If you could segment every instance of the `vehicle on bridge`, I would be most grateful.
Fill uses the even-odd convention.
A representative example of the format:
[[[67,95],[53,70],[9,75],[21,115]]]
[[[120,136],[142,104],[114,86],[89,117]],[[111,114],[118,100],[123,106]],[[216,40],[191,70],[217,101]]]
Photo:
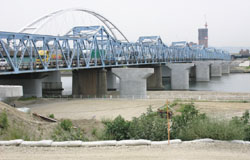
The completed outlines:
[[[6,67],[8,64],[7,60],[4,58],[0,58],[0,67]]]
[[[51,63],[55,63],[57,59],[58,60],[60,61],[58,62],[62,62],[62,55],[60,52],[59,54],[53,53],[51,55],[49,50],[39,50],[38,53],[40,56],[42,60],[42,62]],[[37,57],[36,60],[36,64],[39,65],[41,64],[41,61],[39,57]]]

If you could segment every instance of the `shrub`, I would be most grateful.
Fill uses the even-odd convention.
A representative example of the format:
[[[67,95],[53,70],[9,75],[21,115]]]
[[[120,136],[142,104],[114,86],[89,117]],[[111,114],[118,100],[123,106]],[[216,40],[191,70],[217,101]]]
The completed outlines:
[[[203,119],[196,119],[194,120],[186,126],[181,129],[178,134],[178,138],[179,138],[183,140],[190,140],[204,138],[210,138],[220,140],[226,140],[243,139],[244,135],[243,129],[240,125],[238,126],[233,124],[226,120],[219,120],[207,118]]]
[[[248,124],[249,123],[250,115],[248,110],[247,110],[243,113],[243,117],[242,115],[241,120],[242,120],[244,124]]]
[[[87,140],[84,135],[84,130],[82,130],[79,128],[73,128],[73,125],[71,121],[69,120],[63,120],[63,121],[58,124],[58,125],[54,130],[52,134],[51,138],[56,141],[62,141],[77,140],[81,140],[85,141]]]
[[[142,114],[139,118],[133,118],[133,119],[130,124],[129,133],[129,137],[133,139],[146,139],[158,141],[167,139],[168,137],[167,121],[165,118],[161,118],[156,112],[153,112],[151,108],[149,108],[146,114]]]
[[[190,140],[204,138],[210,138],[220,140],[250,140],[250,136],[249,113],[247,110],[242,117],[233,117],[232,120],[220,120],[207,117],[205,114],[201,114],[195,107],[192,103],[189,104],[181,104],[181,108],[178,110],[181,114],[173,116],[172,120],[171,131],[171,138],[178,138],[184,140]],[[139,117],[135,118],[131,121],[126,121],[120,116],[113,120],[107,121],[104,122],[105,126],[105,134],[106,138],[119,140],[126,139],[146,139],[158,141],[161,140],[166,140],[168,137],[167,118],[162,118],[156,113],[158,112],[153,112],[150,107],[147,112]]]
[[[66,131],[59,126],[57,126],[54,130],[54,131],[51,137],[53,139],[51,140],[58,141],[64,141],[77,140],[81,140],[85,141],[87,140],[84,135],[84,131],[79,128],[73,129],[69,131]]]
[[[55,118],[54,114],[51,114],[47,117],[54,119]]]
[[[182,129],[186,128],[189,124],[192,124],[194,120],[198,121],[203,120],[207,117],[206,116],[205,114],[200,114],[193,104],[191,103],[189,104],[181,104],[181,107],[179,111],[181,114],[182,115],[177,115],[172,118],[172,122],[171,131],[172,129],[171,136],[173,138],[179,138],[179,134],[181,133]]]
[[[64,120],[61,122],[60,121],[60,126],[63,130],[68,131],[70,131],[73,125],[71,120],[66,119]]]
[[[130,122],[126,121],[124,118],[119,115],[120,116],[116,117],[112,122],[112,120],[110,121],[105,121],[103,122],[105,126],[105,133],[106,139],[113,139],[118,140],[129,139],[128,130],[129,130]]]
[[[93,128],[91,132],[91,133],[93,136],[97,136],[97,129],[95,128]]]
[[[8,120],[7,115],[5,111],[3,111],[0,115],[0,129],[5,130],[8,128],[9,124],[8,125]]]
[[[250,141],[250,125],[249,125],[245,127],[244,130],[244,136],[243,140],[248,141]]]

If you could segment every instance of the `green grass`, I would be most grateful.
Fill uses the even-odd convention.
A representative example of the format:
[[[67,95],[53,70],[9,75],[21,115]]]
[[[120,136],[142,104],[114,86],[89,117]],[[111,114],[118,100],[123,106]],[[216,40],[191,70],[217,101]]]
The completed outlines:
[[[19,101],[27,101],[36,100],[38,98],[33,96],[31,97],[22,97],[17,100]]]

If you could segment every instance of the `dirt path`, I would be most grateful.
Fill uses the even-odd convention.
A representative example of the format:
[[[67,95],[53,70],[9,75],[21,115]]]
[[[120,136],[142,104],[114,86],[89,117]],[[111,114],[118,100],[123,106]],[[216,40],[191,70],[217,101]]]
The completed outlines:
[[[108,160],[112,159],[127,160],[161,160],[165,159],[174,160],[224,160],[249,160],[250,154],[250,145],[230,144],[227,142],[214,142],[216,143],[204,144],[206,143],[190,144],[181,144],[166,146],[152,146],[122,147],[118,147],[76,148],[51,148],[47,147],[43,148],[37,147],[0,147],[0,160],[42,160],[44,159],[49,160],[61,159],[59,160],[73,160],[77,159],[98,160]]]

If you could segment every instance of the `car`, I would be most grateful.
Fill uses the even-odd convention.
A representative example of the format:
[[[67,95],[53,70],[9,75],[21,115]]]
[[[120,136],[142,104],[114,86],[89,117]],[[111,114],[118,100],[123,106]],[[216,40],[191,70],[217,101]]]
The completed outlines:
[[[7,66],[8,64],[7,60],[4,58],[0,58],[0,67]]]

